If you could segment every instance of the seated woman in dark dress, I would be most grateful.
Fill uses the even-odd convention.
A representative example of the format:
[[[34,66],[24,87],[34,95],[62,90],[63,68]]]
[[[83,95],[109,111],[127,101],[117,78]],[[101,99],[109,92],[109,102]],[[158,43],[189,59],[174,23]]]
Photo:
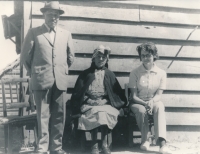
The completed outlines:
[[[90,130],[93,135],[92,143],[92,147],[91,154],[99,154],[98,144],[96,136],[97,136],[97,129],[101,126],[102,140],[102,149],[105,154],[111,154],[109,147],[107,143],[107,137],[108,131],[113,129],[117,123],[117,118],[119,114],[119,109],[127,105],[126,98],[116,78],[114,73],[107,68],[108,64],[109,55],[111,51],[109,47],[105,47],[102,45],[95,49],[92,58],[92,63],[90,67],[82,72],[79,76],[76,82],[73,94],[71,100],[72,100],[73,114],[81,113],[81,117],[79,118],[78,127],[79,130]]]

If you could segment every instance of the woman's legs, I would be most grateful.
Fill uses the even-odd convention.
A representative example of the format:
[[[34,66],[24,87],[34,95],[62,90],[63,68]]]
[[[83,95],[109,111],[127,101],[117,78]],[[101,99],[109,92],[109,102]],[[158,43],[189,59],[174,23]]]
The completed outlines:
[[[165,112],[165,108],[162,102],[158,102],[154,103],[153,109],[154,119],[154,125],[155,137],[157,142],[160,147],[160,153],[171,153],[171,152],[166,145],[166,123]]]
[[[105,154],[111,154],[111,152],[109,148],[108,141],[108,133],[109,129],[108,129],[107,125],[102,125],[101,127],[102,141],[102,149],[104,153]]]
[[[108,136],[109,130],[107,126],[108,125],[102,125],[101,127],[100,125],[102,137],[102,149],[104,153],[105,154],[111,154],[111,152],[109,148],[108,141]],[[97,140],[98,128],[100,127],[96,128],[92,130],[91,131],[92,137],[92,141],[91,154],[99,154],[98,142]]]
[[[148,135],[149,129],[148,120],[148,116],[146,110],[146,109],[143,105],[137,104],[133,104],[131,105],[130,106],[131,111],[135,114],[135,115],[138,126],[141,132],[142,137],[142,141],[140,142],[145,143],[143,142],[148,141]]]
[[[165,108],[162,102],[158,101],[160,102],[155,102],[153,106],[153,110],[154,122],[154,126],[155,138],[157,142],[162,141],[159,139],[163,139],[166,140],[166,123],[165,112]]]
[[[97,138],[98,128],[96,128],[92,130],[91,129],[92,141],[91,154],[99,154],[99,151]]]

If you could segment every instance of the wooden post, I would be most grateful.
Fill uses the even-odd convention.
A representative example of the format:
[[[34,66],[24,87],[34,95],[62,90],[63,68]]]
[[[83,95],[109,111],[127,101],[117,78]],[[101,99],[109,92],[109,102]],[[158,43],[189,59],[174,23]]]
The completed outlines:
[[[20,15],[18,16],[23,17],[23,7],[24,9],[23,5],[23,1],[14,1],[14,14],[16,15]],[[20,47],[21,43],[21,38],[20,33],[16,35],[16,42],[15,40],[16,44],[16,50],[17,54],[20,54],[21,50],[21,45]],[[20,27],[16,27],[20,29],[22,28]]]
[[[22,46],[24,39],[24,38],[26,35],[29,29],[30,27],[31,29],[31,20],[32,16],[31,18],[32,12],[32,1],[23,1],[23,17],[21,29],[21,46]],[[22,66],[20,66],[20,75],[21,77],[25,77],[27,72],[26,71],[24,67]]]

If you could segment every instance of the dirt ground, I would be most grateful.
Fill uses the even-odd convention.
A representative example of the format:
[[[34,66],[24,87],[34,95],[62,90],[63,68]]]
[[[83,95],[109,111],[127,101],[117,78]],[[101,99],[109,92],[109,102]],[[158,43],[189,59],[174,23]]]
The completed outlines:
[[[172,153],[173,154],[200,154],[200,141],[199,141],[192,143],[178,142],[168,143],[168,147],[171,149]],[[131,148],[130,148],[126,146],[121,146],[113,147],[112,152],[112,154],[158,154],[159,148],[158,146],[151,146],[149,151],[145,152],[140,150],[139,148],[139,144]],[[0,154],[5,154],[4,145],[4,130],[2,125],[0,125]],[[90,153],[89,149],[85,152],[81,152],[81,148],[77,147],[74,148],[73,147],[71,151],[68,151],[72,154],[88,154]],[[27,148],[20,152],[22,154],[26,154],[32,152],[30,151],[32,150]]]

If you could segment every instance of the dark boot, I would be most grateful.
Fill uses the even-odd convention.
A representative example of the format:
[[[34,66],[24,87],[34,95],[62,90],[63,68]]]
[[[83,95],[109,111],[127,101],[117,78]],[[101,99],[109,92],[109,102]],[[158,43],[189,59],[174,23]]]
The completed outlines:
[[[91,154],[99,154],[99,150],[98,146],[97,137],[98,129],[93,129],[91,133],[92,135],[92,141]]]
[[[107,126],[102,126],[101,130],[102,138],[102,150],[104,154],[111,154],[111,153],[108,143],[108,130]]]

